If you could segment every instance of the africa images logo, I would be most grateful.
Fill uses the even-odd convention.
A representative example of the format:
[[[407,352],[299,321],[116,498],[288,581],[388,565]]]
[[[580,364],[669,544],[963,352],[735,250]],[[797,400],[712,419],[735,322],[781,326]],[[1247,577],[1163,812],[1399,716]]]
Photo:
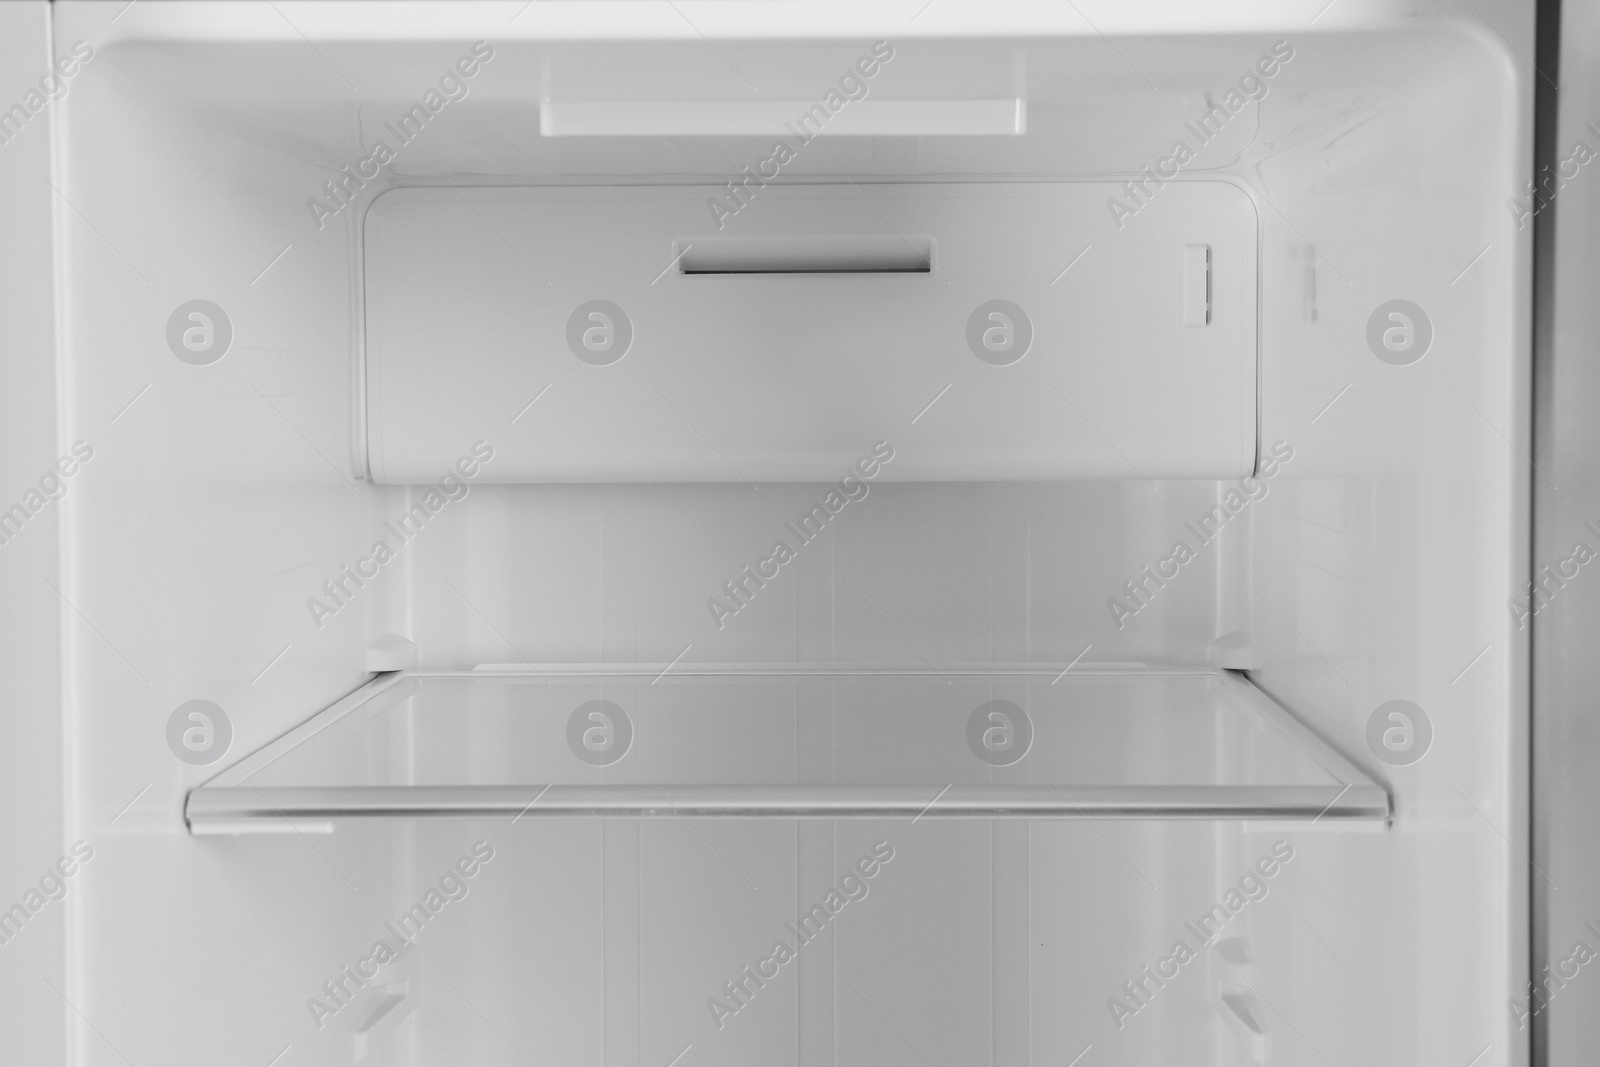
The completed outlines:
[[[820,936],[828,925],[851,903],[864,900],[870,892],[869,880],[875,878],[895,856],[895,850],[887,840],[875,842],[870,853],[859,858],[854,866],[838,879],[837,888],[830,888],[821,902],[814,904],[798,918],[798,923],[786,923],[785,928],[795,939],[792,947],[786,939],[775,941],[769,955],[741,969],[735,978],[724,983],[722,991],[727,1000],[716,997],[707,998],[707,1007],[718,1030],[725,1028],[727,1019],[749,1007],[758,991],[780,976],[783,966],[795,960],[803,947]]]
[[[786,540],[775,540],[770,555],[758,561],[753,569],[748,563],[734,578],[722,583],[727,602],[715,597],[707,598],[706,605],[717,630],[725,628],[727,618],[739,614],[770,581],[778,577],[782,568],[798,558],[798,549],[820,537],[830,520],[836,518],[850,503],[865,500],[870,491],[869,480],[877,476],[883,465],[893,460],[896,451],[887,440],[880,440],[873,445],[870,453],[861,457],[825,495],[820,503],[815,504],[795,522],[784,522],[785,529],[796,539],[797,547],[791,547]]]
[[[1254,65],[1239,78],[1236,88],[1231,87],[1223,93],[1220,102],[1213,102],[1208,92],[1205,101],[1208,107],[1194,121],[1184,123],[1185,130],[1201,147],[1218,137],[1232,117],[1242,112],[1250,101],[1263,101],[1270,91],[1268,81],[1279,73],[1295,56],[1294,48],[1284,39],[1273,43],[1270,53],[1260,56]],[[1123,184],[1124,199],[1108,197],[1107,206],[1112,220],[1120,231],[1127,219],[1139,213],[1153,199],[1155,192],[1179,175],[1197,156],[1198,147],[1191,147],[1187,139],[1180,137],[1175,141],[1169,154],[1154,163],[1140,166],[1139,176]]]
[[[830,88],[821,101],[813,105],[793,121],[784,123],[785,130],[793,134],[799,146],[804,146],[821,134],[827,123],[851,102],[865,99],[871,90],[868,83],[895,55],[893,46],[881,39],[873,44],[871,54],[861,56],[854,66],[839,77],[837,88]],[[783,138],[774,142],[770,154],[757,164],[755,174],[748,163],[741,166],[741,176],[725,183],[727,200],[708,198],[706,204],[719,230],[725,227],[727,218],[737,215],[754,197],[757,191],[778,178],[783,168],[797,158],[798,148]]]
[[[1159,958],[1154,966],[1144,965],[1137,976],[1124,982],[1121,989],[1122,997],[1108,997],[1107,1008],[1118,1030],[1125,1028],[1128,1020],[1150,1007],[1159,991],[1181,974],[1184,967],[1200,956],[1198,950],[1213,943],[1227,924],[1250,904],[1264,900],[1270,892],[1269,881],[1295,858],[1295,850],[1287,840],[1279,840],[1237,879],[1237,888],[1229,888],[1221,899],[1194,921],[1184,922],[1186,934],[1193,936],[1196,945],[1190,946],[1187,936],[1177,937],[1166,956]]]
[[[494,447],[482,439],[471,446],[470,454],[463,454],[454,466],[446,470],[409,510],[394,520],[384,522],[384,527],[396,540],[398,546],[391,546],[386,537],[373,542],[368,554],[357,559],[354,564],[344,564],[335,576],[321,584],[324,598],[307,597],[306,604],[312,622],[320,631],[328,617],[335,616],[353,600],[357,592],[369,581],[378,577],[384,566],[399,556],[399,550],[417,537],[427,523],[444,510],[449,503],[464,499],[470,491],[470,481],[494,456]]]
[[[306,1006],[317,1029],[322,1029],[328,1017],[336,1016],[353,1002],[358,992],[370,982],[376,983],[386,967],[417,941],[424,928],[451,903],[466,899],[472,889],[470,883],[496,855],[490,842],[480,840],[472,844],[470,854],[462,856],[437,878],[437,888],[430,886],[422,897],[395,921],[385,923],[385,931],[394,938],[392,946],[387,936],[374,942],[368,955],[340,968],[333,978],[323,982],[320,997],[307,997]]]
[[[466,99],[470,91],[469,80],[494,58],[494,48],[484,40],[473,43],[470,54],[462,56],[438,78],[438,88],[429,88],[421,101],[413,104],[396,120],[383,123],[395,140],[397,147],[391,148],[385,140],[374,140],[367,156],[358,160],[355,165],[345,164],[338,169],[339,178],[324,181],[322,190],[327,199],[307,198],[306,205],[319,231],[325,227],[327,219],[338,215],[356,199],[356,193],[379,175],[397,156],[398,150],[416,138],[431,119],[441,113],[449,103]]]
[[[1122,583],[1126,600],[1119,597],[1108,598],[1107,606],[1118,631],[1125,629],[1128,620],[1146,609],[1168,582],[1177,578],[1185,566],[1199,557],[1201,548],[1209,545],[1233,519],[1242,513],[1249,504],[1265,499],[1270,490],[1267,480],[1276,476],[1284,465],[1294,458],[1294,449],[1287,442],[1278,441],[1269,454],[1262,457],[1258,475],[1247,476],[1221,493],[1218,503],[1192,521],[1185,523],[1185,527],[1198,544],[1192,547],[1186,538],[1175,540],[1169,555],[1158,560],[1153,570],[1147,563],[1135,577]]]

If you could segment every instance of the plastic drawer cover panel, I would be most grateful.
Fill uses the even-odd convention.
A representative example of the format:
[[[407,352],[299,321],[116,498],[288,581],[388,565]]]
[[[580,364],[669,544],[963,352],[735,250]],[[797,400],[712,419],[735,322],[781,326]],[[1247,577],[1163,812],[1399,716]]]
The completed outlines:
[[[1022,668],[706,668],[663,674],[659,667],[544,667],[451,673],[403,672],[382,676],[190,794],[187,815],[197,833],[280,828],[286,819],[352,816],[697,817],[862,818],[1254,818],[1387,820],[1388,795],[1238,673]]]
[[[496,449],[478,477],[496,482],[833,481],[880,439],[899,450],[883,476],[897,481],[1083,478],[1233,478],[1252,472],[1256,448],[1257,212],[1249,196],[1231,183],[1169,182],[1132,218],[1115,218],[1108,204],[1128,194],[1111,182],[764,186],[733,219],[707,209],[731,195],[719,186],[397,188],[376,199],[365,220],[365,419],[368,468],[378,483],[432,482],[480,439]]]

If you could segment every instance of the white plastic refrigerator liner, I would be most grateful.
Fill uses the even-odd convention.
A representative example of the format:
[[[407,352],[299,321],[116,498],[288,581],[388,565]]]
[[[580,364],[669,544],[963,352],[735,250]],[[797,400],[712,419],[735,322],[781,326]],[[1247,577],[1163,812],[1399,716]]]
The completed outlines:
[[[1505,205],[1532,167],[1534,13],[1515,3],[1102,5],[614,3],[62,2],[0,8],[0,183],[6,194],[0,306],[11,340],[0,397],[0,578],[8,733],[0,751],[0,1064],[621,1065],[1527,1065],[1544,1005],[1530,988],[1526,631],[1506,605],[1528,572],[1531,228]]]

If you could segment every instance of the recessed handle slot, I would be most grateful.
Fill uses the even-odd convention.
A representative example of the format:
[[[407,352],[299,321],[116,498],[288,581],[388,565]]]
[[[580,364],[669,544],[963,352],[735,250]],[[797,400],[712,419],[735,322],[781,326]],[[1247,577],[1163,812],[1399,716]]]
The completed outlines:
[[[687,275],[803,273],[930,273],[932,262],[932,239],[928,237],[884,236],[705,238],[678,242],[676,250],[680,273]]]

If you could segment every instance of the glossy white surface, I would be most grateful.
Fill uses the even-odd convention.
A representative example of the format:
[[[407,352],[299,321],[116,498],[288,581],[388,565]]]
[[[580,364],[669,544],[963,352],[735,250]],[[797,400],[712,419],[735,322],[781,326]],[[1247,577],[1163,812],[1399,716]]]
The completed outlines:
[[[96,446],[63,509],[65,838],[93,841],[96,857],[24,937],[71,920],[60,1004],[38,959],[0,947],[6,982],[57,1006],[13,1020],[38,1050],[64,1035],[72,1064],[348,1064],[382,989],[317,1029],[305,1003],[481,838],[497,855],[384,983],[405,1001],[364,1037],[370,1063],[647,1064],[800,1063],[912,1062],[1018,1064],[1090,1064],[1239,1063],[1252,1049],[1224,1014],[1227,991],[1249,983],[1277,1063],[1522,1065],[1528,1048],[1505,1003],[1526,972],[1525,650],[1503,600],[1526,565],[1527,244],[1502,202],[1528,164],[1531,13],[1516,4],[1080,5],[911,5],[701,4],[169,4],[54,4],[55,51],[85,39],[97,52],[49,112],[56,148],[57,376],[63,439]],[[877,484],[720,628],[706,605],[826,491],[817,484],[473,485],[326,615],[307,606],[428,491],[359,480],[360,214],[384,188],[592,180],[722,182],[770,148],[759,139],[541,137],[540,100],[648,99],[666,82],[685,98],[807,99],[824,91],[877,38],[896,42],[874,98],[1027,99],[1027,133],[979,138],[822,137],[796,164],[795,177],[854,181],[1119,180],[1167,156],[1188,123],[1284,40],[1295,53],[1185,172],[1245,184],[1270,205],[1260,217],[1260,444],[1293,449],[1218,537],[1198,538],[1185,526],[1227,502],[1232,482],[1123,478],[1082,482]],[[1106,1005],[1281,839],[1268,828],[1149,824],[799,826],[470,822],[233,840],[191,838],[180,816],[187,791],[362,683],[366,647],[391,631],[416,641],[426,669],[461,669],[484,661],[1018,661],[1204,664],[1227,633],[1267,690],[1396,794],[1390,833],[1292,835],[1295,857],[1229,925],[1249,955],[1206,949],[1120,1030]],[[898,855],[825,943],[719,1032],[705,1002],[879,839]],[[480,39],[496,56],[360,198],[319,227],[306,203]],[[1391,768],[1364,747],[1372,709],[1400,696],[1432,715],[1435,746],[1420,764]],[[178,761],[163,732],[175,707],[202,697],[225,708],[235,731],[226,759],[206,768]],[[1367,348],[1368,317],[1396,298],[1422,306],[1435,334],[1425,359],[1396,367]],[[164,334],[175,308],[212,300],[232,319],[233,348],[209,367],[177,359]],[[1106,605],[1181,538],[1196,554],[1121,626]],[[16,898],[63,849],[32,837],[18,844]],[[834,739],[797,731],[793,759],[806,774],[827,772]],[[922,426],[914,405],[878,435],[910,453]],[[49,746],[28,749],[41,796],[59,793]],[[19,494],[59,449],[34,440]],[[1091,277],[1097,246],[1056,287]]]
[[[881,439],[902,447],[883,480],[1013,480],[1055,478],[1237,478],[1253,472],[1256,448],[1256,209],[1246,191],[1220,181],[1159,188],[1134,225],[1114,219],[1106,203],[1121,194],[1116,183],[856,184],[764,186],[758,178],[735,195],[718,186],[399,189],[374,201],[364,228],[368,461],[376,482],[431,482],[475,440],[492,432],[498,449],[480,477],[493,482],[819,481],[837,479]],[[931,266],[915,273],[890,253],[931,247]],[[1210,249],[1210,268],[1190,282],[1185,247]],[[884,248],[811,250],[831,238],[877,239]],[[1199,329],[1185,323],[1189,288],[1199,289]],[[755,249],[705,262],[716,241]]]
[[[65,757],[71,735],[64,708],[70,684],[63,674],[62,657],[75,633],[63,596],[63,513],[76,504],[71,491],[49,509],[31,517],[21,531],[8,524],[0,553],[0,696],[6,709],[0,755],[0,875],[9,898],[35,886],[43,871],[61,855],[70,833],[66,808],[75,773]],[[18,502],[69,445],[57,402],[55,274],[51,264],[57,201],[47,184],[56,137],[46,123],[37,119],[0,148],[0,194],[8,207],[0,215],[0,314],[6,328],[0,391],[0,483],[5,509]],[[60,1063],[66,1055],[64,1006],[45,980],[63,988],[77,900],[69,896],[0,949],[0,1057],[18,1062]],[[30,80],[40,77],[50,26],[45,4],[11,4],[0,7],[0,69],[26,71]]]

